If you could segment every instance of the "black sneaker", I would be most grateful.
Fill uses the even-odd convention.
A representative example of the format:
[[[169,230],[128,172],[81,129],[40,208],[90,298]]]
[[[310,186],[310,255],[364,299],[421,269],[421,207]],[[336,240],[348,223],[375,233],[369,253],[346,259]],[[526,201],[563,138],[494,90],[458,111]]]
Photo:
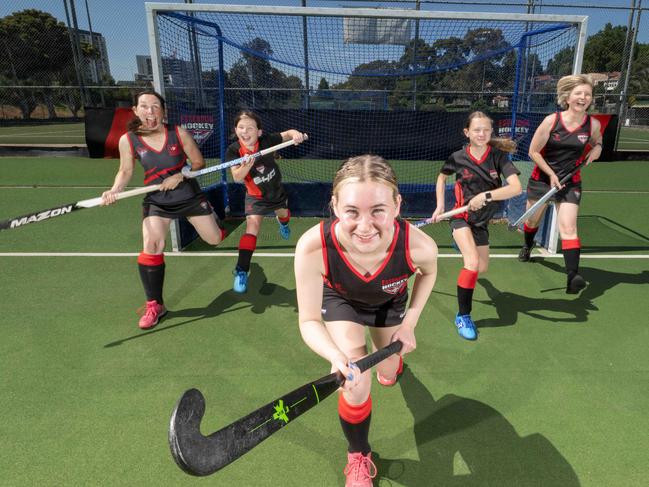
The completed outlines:
[[[566,291],[567,294],[578,294],[582,289],[586,287],[586,282],[582,276],[578,274],[575,274],[572,279],[569,279],[567,284]]]
[[[531,257],[531,251],[532,249],[526,246],[523,246],[520,251],[518,255],[518,260],[522,262],[526,262],[530,261]]]

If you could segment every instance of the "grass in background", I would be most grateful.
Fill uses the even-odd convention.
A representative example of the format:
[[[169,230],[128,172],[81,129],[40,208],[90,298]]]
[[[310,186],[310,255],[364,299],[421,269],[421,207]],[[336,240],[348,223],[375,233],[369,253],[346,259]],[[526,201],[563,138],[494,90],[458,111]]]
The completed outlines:
[[[7,126],[0,126],[0,144],[60,144],[85,145],[85,127],[84,123],[76,123],[63,123],[43,124],[23,126],[19,125]]]

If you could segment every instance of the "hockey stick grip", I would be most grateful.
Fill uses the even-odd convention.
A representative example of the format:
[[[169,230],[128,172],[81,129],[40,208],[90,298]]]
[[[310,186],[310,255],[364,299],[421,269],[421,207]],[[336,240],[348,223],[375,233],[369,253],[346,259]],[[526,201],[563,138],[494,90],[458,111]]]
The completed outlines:
[[[403,345],[401,341],[398,340],[391,343],[387,346],[355,362],[356,365],[362,373],[376,365],[395,353],[397,353],[401,350]],[[336,381],[341,387],[345,380],[341,372],[336,372]]]
[[[402,350],[403,345],[401,341],[398,340],[391,343],[387,346],[357,361],[356,364],[362,373],[367,370],[376,365],[388,357]]]

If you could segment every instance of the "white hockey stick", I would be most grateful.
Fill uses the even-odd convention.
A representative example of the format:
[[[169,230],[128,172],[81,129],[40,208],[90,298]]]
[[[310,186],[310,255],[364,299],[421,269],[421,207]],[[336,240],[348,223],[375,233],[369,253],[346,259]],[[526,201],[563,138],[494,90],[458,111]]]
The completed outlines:
[[[277,151],[281,149],[295,144],[294,140],[290,140],[246,156],[216,165],[204,168],[196,171],[192,171],[190,166],[185,166],[181,171],[184,177],[189,178],[193,178],[241,164],[247,158],[255,159],[264,155]],[[305,140],[309,139],[308,138],[305,133]]]
[[[468,211],[468,205],[463,206],[441,214],[438,218],[438,221],[448,219],[454,216]],[[432,218],[422,220],[412,223],[414,226],[418,228],[428,224],[433,223]]]

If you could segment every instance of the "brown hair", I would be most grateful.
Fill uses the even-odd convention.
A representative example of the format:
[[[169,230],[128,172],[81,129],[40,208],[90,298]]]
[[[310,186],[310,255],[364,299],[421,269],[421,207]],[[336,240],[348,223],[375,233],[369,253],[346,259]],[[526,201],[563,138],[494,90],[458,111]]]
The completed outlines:
[[[510,138],[496,137],[491,137],[488,144],[504,152],[513,153],[516,151],[517,145],[515,141]],[[464,128],[468,130],[470,126],[472,121],[477,118],[484,118],[490,121],[492,128],[494,124],[493,121],[486,113],[479,111],[475,111],[470,113],[466,121]]]
[[[256,122],[258,131],[262,129],[262,123],[261,119],[258,115],[251,111],[247,110],[241,110],[237,115],[234,120],[233,126],[236,128],[241,119],[245,118],[249,118]]]
[[[589,85],[593,90],[594,86],[594,83],[592,79],[589,75],[581,74],[571,75],[561,77],[557,84],[557,103],[564,109],[568,108],[567,101],[570,94],[577,86],[585,84]]]
[[[133,100],[133,106],[135,107],[138,105],[140,97],[146,95],[152,95],[156,97],[160,102],[163,111],[166,111],[165,105],[166,107],[165,101],[162,95],[153,90],[144,90],[134,95]],[[142,121],[135,115],[127,124],[127,130],[134,133],[138,135],[146,134],[147,130],[142,127]]]
[[[352,157],[344,161],[334,177],[332,191],[332,197],[337,198],[341,187],[345,184],[355,182],[362,182],[369,181],[384,184],[392,189],[394,203],[396,203],[399,193],[396,174],[390,164],[380,156],[367,154],[359,156]]]

